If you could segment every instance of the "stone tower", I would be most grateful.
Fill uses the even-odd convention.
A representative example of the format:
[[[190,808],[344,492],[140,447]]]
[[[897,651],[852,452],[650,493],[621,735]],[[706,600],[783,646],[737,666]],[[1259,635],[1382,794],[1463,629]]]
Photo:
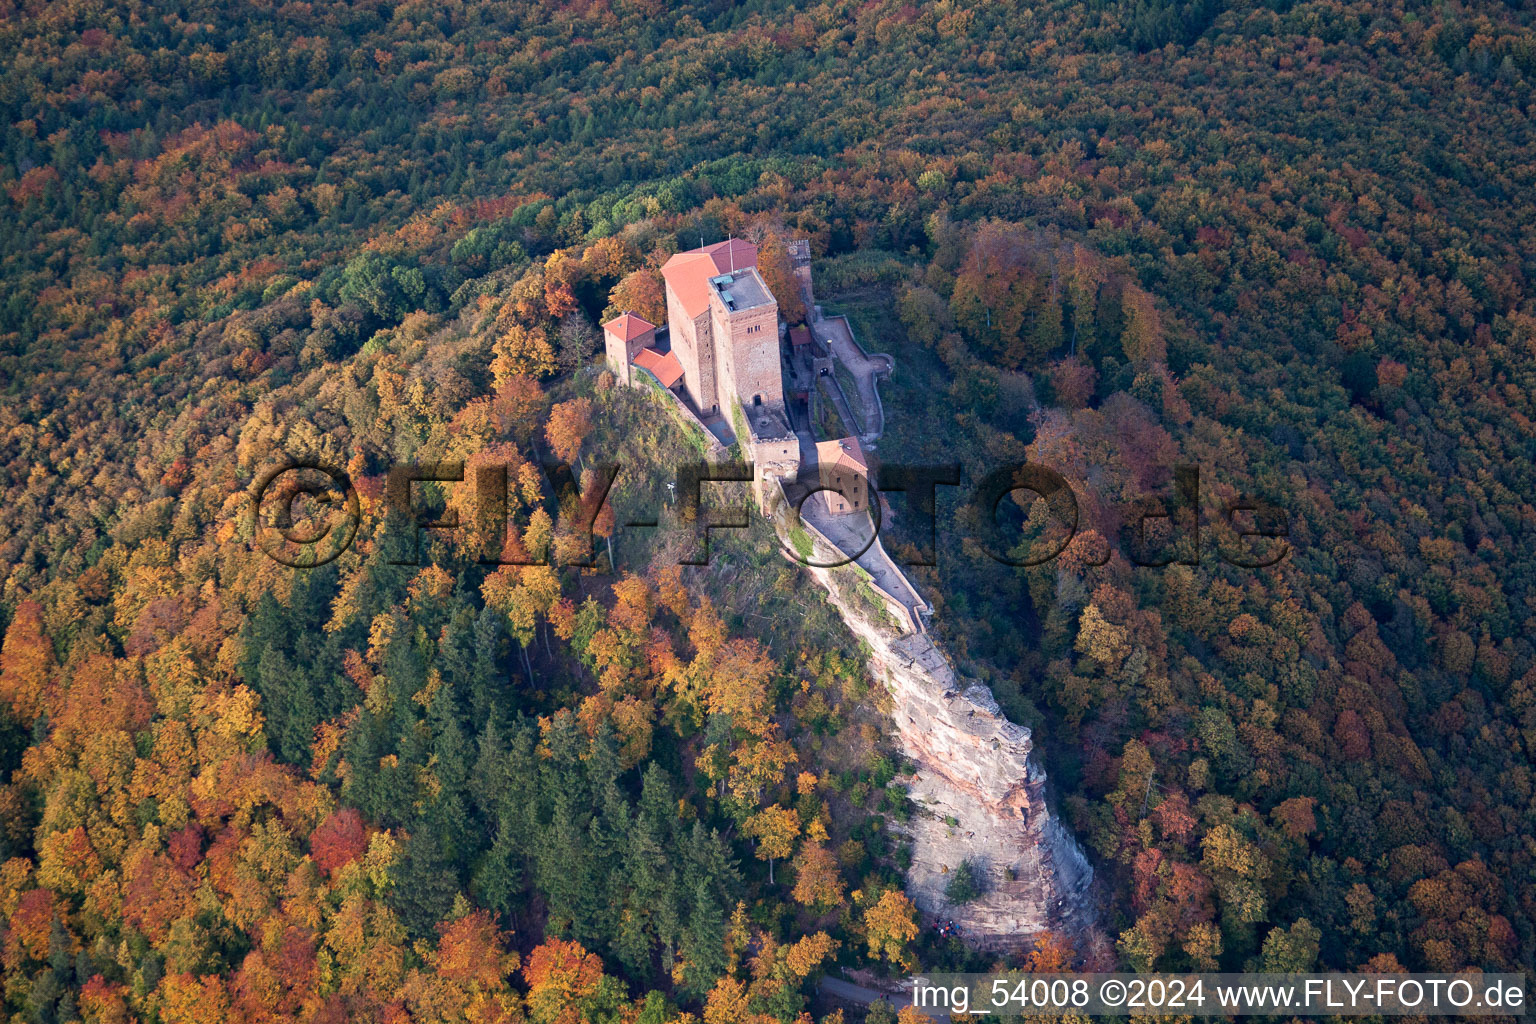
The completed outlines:
[[[626,385],[632,383],[632,373],[631,364],[639,352],[654,345],[656,336],[656,326],[638,316],[626,311],[613,320],[603,325],[606,363],[618,379]]]
[[[682,365],[684,394],[707,423],[716,415],[724,419],[758,469],[758,503],[764,504],[763,479],[773,476],[793,476],[799,469],[799,443],[789,425],[783,389],[778,302],[756,269],[757,247],[741,239],[734,239],[675,255],[662,267],[668,306],[671,351]]]

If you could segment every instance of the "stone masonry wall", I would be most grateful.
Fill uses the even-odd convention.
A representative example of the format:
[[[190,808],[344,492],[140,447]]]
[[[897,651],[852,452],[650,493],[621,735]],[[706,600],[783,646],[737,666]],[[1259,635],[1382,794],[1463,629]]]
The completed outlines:
[[[668,315],[672,349],[684,370],[684,387],[689,397],[705,416],[709,414],[711,407],[718,404],[714,344],[712,336],[710,311],[706,308],[697,318],[689,318],[670,287],[667,291]]]
[[[606,330],[604,330],[605,363],[622,384],[629,385],[632,381],[629,349],[622,338]]]
[[[729,314],[726,326],[728,335],[719,342],[723,350],[728,348],[734,379],[734,393],[745,406],[751,404],[754,396],[761,396],[762,405],[782,410],[784,406],[777,304]]]

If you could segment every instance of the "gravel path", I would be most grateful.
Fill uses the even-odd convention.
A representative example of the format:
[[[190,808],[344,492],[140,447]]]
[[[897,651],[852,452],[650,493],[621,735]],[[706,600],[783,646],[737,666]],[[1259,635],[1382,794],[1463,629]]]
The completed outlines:
[[[816,337],[829,348],[836,359],[849,369],[855,380],[862,406],[869,412],[871,419],[859,440],[870,446],[883,435],[884,416],[876,382],[880,377],[889,377],[894,365],[894,358],[884,353],[867,354],[856,341],[846,316],[816,319],[811,325]]]

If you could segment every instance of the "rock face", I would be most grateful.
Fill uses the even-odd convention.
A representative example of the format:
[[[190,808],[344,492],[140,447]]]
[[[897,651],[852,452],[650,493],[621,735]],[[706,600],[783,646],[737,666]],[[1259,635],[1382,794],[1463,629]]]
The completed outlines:
[[[964,938],[975,947],[1004,950],[1025,946],[1033,933],[1048,928],[1076,933],[1090,922],[1085,894],[1093,874],[1080,848],[1044,803],[1045,774],[1031,757],[1031,731],[1005,718],[986,685],[961,681],[938,646],[924,633],[899,634],[873,622],[842,594],[832,573],[812,568],[850,629],[871,647],[871,669],[893,697],[893,715],[902,752],[918,766],[906,782],[917,810],[906,827],[913,841],[906,891],[923,912],[954,920]],[[984,894],[962,906],[951,906],[944,893],[954,870],[967,859],[979,870]]]

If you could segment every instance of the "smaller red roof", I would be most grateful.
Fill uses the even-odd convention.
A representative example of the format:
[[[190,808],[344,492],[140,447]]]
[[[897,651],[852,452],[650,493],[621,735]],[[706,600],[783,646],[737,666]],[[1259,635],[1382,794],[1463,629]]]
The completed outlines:
[[[682,366],[674,353],[658,354],[655,349],[648,348],[640,351],[633,360],[634,364],[652,373],[664,387],[670,389],[681,379],[684,373]]]
[[[603,325],[604,330],[627,342],[635,339],[649,331],[655,330],[656,325],[650,323],[643,318],[628,312],[625,312],[611,321]]]
[[[812,340],[811,334],[805,325],[801,325],[789,329],[789,336],[792,347],[799,347],[810,344]]]
[[[869,467],[864,452],[856,437],[849,436],[841,439],[818,442],[816,446],[818,463],[847,466],[867,473]]]

